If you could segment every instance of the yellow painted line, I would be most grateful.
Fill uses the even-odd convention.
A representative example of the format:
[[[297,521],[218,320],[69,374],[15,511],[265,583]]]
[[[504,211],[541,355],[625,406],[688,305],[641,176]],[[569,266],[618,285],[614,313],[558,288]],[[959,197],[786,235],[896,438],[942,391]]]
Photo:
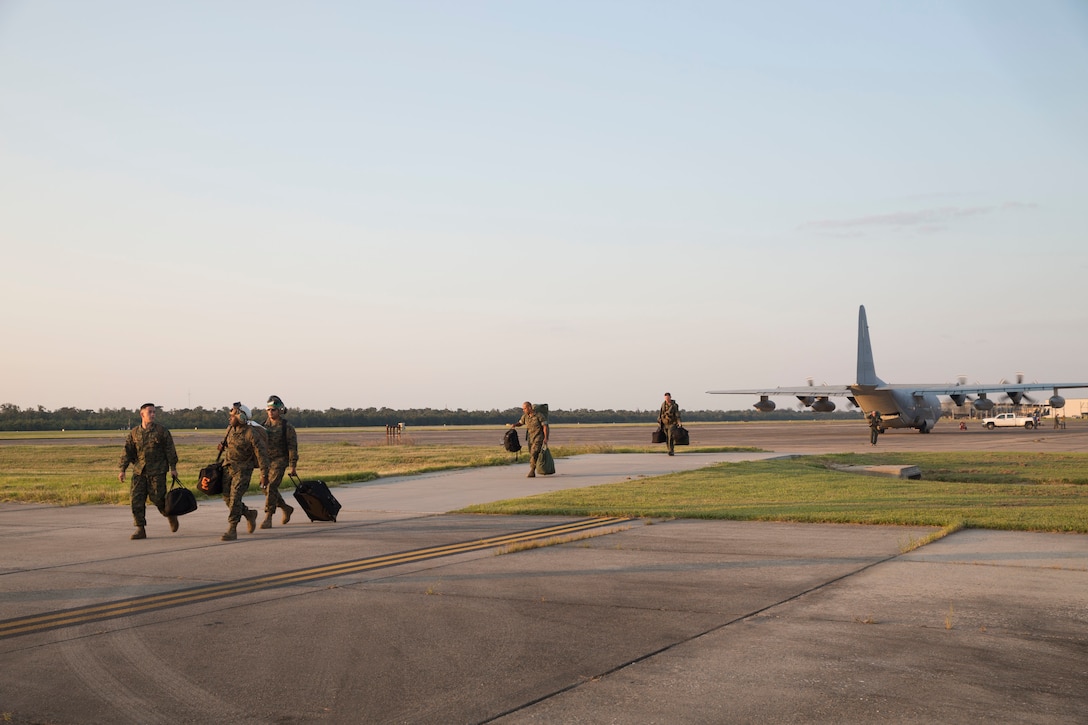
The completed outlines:
[[[556,537],[625,522],[631,519],[620,517],[597,517],[521,532],[331,564],[198,587],[11,619],[0,622],[0,639],[69,626],[88,623],[160,609],[233,596],[256,591],[301,583],[502,546]]]

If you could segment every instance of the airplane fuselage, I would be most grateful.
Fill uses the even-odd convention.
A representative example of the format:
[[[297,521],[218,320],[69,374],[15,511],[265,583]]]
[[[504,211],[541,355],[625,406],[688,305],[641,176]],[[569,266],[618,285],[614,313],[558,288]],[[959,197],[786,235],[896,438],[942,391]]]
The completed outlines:
[[[913,394],[905,389],[886,388],[878,389],[874,386],[851,385],[852,397],[867,416],[875,409],[881,413],[884,428],[914,428],[924,432],[932,430],[941,416],[942,410],[939,398],[933,394]]]

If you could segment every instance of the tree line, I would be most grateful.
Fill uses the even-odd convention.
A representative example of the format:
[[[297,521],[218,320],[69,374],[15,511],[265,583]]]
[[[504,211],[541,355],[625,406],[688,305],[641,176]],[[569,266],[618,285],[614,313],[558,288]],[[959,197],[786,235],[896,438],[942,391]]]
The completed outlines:
[[[519,406],[502,410],[399,409],[369,408],[289,409],[287,417],[295,427],[319,428],[383,426],[402,423],[406,426],[469,425],[499,425],[516,421],[522,415]],[[109,408],[91,410],[68,407],[48,410],[40,406],[24,409],[12,404],[1,404],[0,409],[0,431],[117,430],[132,428],[140,422],[139,409]],[[710,422],[764,420],[856,419],[862,417],[859,411],[838,411],[831,413],[814,413],[808,410],[778,410],[768,413],[746,410],[721,411],[711,410],[692,411],[681,409],[684,422]],[[657,408],[645,410],[627,410],[553,409],[549,411],[549,422],[554,424],[599,423],[643,423],[656,421]],[[229,407],[210,409],[199,407],[158,411],[156,420],[168,428],[185,429],[214,429],[227,427]],[[264,422],[263,403],[252,408],[258,421]]]

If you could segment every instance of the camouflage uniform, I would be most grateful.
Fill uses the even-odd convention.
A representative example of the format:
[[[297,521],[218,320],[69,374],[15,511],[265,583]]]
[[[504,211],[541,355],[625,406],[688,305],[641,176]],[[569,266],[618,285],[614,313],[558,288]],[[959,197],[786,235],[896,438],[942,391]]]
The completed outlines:
[[[878,441],[878,437],[881,431],[882,425],[882,417],[880,411],[872,411],[869,416],[869,425],[871,429],[871,445],[876,445]]]
[[[263,476],[268,474],[269,466],[267,436],[262,426],[251,426],[248,422],[242,426],[231,425],[226,432],[223,461],[224,469],[224,500],[229,509],[228,522],[235,526],[249,511],[243,501],[243,497],[248,489],[254,468],[259,466]]]
[[[120,463],[120,469],[123,474],[130,464],[134,466],[130,487],[131,508],[136,527],[146,527],[146,501],[149,497],[155,506],[165,517],[166,475],[169,470],[176,469],[178,458],[172,436],[164,426],[153,422],[146,429],[141,425],[137,425],[128,433]]]
[[[535,408],[530,412],[522,415],[515,427],[522,425],[526,426],[526,438],[530,453],[530,473],[535,473],[539,456],[545,442],[544,427],[547,423],[547,419],[538,414]]]
[[[675,400],[663,401],[659,412],[658,421],[665,431],[668,451],[668,455],[674,455],[674,436],[676,429],[680,422],[680,418],[679,407]]]
[[[296,429],[285,420],[281,419],[278,423],[269,419],[264,427],[268,434],[268,447],[270,460],[269,471],[269,480],[266,495],[265,512],[272,515],[278,507],[289,508],[278,490],[287,467],[296,468],[298,459],[297,438]]]

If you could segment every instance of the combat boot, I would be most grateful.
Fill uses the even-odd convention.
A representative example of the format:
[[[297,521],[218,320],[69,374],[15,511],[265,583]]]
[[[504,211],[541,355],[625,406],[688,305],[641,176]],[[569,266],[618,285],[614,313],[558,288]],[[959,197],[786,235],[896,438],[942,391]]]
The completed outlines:
[[[247,509],[244,513],[247,523],[248,533],[253,534],[256,528],[257,511],[252,509]]]
[[[178,517],[174,515],[168,515],[168,520],[171,532],[177,532],[179,527]]]
[[[260,529],[272,529],[272,512],[267,512],[265,516],[260,525]]]
[[[285,525],[288,523],[292,515],[294,508],[286,503],[281,501],[279,505],[283,510],[282,519],[281,523]]]
[[[233,541],[237,539],[237,535],[236,531],[237,523],[230,523],[228,529],[221,537],[221,541]]]
[[[145,528],[144,526],[137,526],[135,532],[131,535],[130,539],[134,540],[145,539],[147,538]]]

